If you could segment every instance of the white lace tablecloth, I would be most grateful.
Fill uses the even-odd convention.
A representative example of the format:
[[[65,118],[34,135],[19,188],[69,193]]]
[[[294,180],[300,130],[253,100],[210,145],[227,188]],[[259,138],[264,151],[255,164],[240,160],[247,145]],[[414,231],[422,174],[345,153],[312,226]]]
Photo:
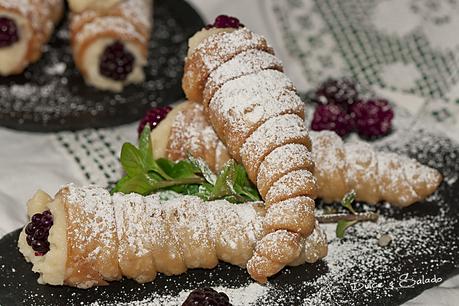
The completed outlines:
[[[365,0],[230,0],[192,0],[193,5],[200,11],[205,19],[212,20],[216,15],[224,13],[237,16],[250,28],[268,37],[277,54],[283,61],[287,72],[300,91],[307,91],[328,76],[351,76],[361,83],[372,87],[398,105],[405,108],[427,125],[438,125],[450,136],[459,141],[459,35],[459,3],[455,1],[431,0],[389,0],[385,1]],[[25,133],[0,128],[0,237],[26,223],[25,210],[25,201],[39,188],[53,194],[62,185],[67,183],[108,185],[122,175],[117,159],[122,142],[136,140],[136,123],[117,128],[48,134]],[[455,277],[411,300],[407,305],[457,305],[459,298],[459,277]]]

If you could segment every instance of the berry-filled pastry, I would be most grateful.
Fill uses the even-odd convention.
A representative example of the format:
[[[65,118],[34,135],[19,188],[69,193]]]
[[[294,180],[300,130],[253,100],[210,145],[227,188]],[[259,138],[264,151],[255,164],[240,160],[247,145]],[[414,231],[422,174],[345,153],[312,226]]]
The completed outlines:
[[[264,206],[256,202],[235,205],[223,200],[204,202],[195,196],[182,196],[166,201],[161,201],[158,193],[146,197],[136,194],[115,194],[111,196],[107,190],[95,186],[83,187],[67,185],[58,192],[54,199],[42,191],[37,192],[28,203],[28,213],[30,220],[21,233],[18,244],[20,251],[33,265],[33,270],[41,275],[38,280],[40,284],[65,285],[85,288],[100,285],[127,277],[142,283],[153,281],[158,273],[169,275],[178,275],[192,268],[214,268],[220,260],[245,268],[254,252],[269,259],[275,263],[292,266],[315,262],[327,254],[327,243],[325,235],[311,214],[307,215],[312,223],[311,234],[307,237],[297,234],[291,234],[284,230],[268,234],[266,244],[256,244],[266,233],[265,223],[292,221],[292,217],[279,210],[275,213],[266,210]],[[285,241],[285,247],[278,249],[275,241]],[[292,205],[287,202],[281,205]]]
[[[313,160],[315,165],[313,173],[317,180],[318,191],[317,196],[327,202],[339,202],[345,194],[354,189],[356,196],[356,200],[374,204],[382,201],[386,201],[398,207],[405,207],[424,199],[436,191],[442,180],[442,176],[437,170],[421,164],[415,160],[399,154],[375,151],[369,143],[361,141],[356,141],[345,143],[336,133],[329,131],[311,132],[310,136],[312,141],[312,155],[304,150],[303,155],[304,163]],[[185,102],[177,106],[160,121],[151,133],[151,138],[154,156],[158,158],[164,157],[174,160],[185,159],[188,154],[204,159],[216,172],[230,159],[229,154],[226,148],[218,138],[205,116],[203,106],[197,103]],[[277,169],[273,168],[263,167],[258,175],[264,180],[266,176],[277,175]],[[287,165],[292,162],[288,154],[277,157],[274,153],[269,159],[285,157],[283,162]],[[297,151],[299,147],[291,145],[289,151]]]
[[[148,46],[152,28],[152,0],[123,0],[106,10],[86,10],[80,13],[74,13],[71,17],[70,31],[74,58],[76,65],[88,84],[100,89],[120,92],[126,84],[140,83],[145,79],[143,67],[147,64]]]
[[[284,74],[279,60],[274,58],[272,49],[265,38],[251,31],[242,25],[233,17],[219,16],[213,25],[203,29],[189,40],[189,50],[185,63],[185,68],[182,86],[188,99],[202,104],[205,114],[216,133],[228,149],[229,155],[244,166],[250,179],[257,187],[266,205],[268,214],[288,215],[295,219],[296,228],[289,227],[281,222],[274,222],[268,225],[271,233],[258,241],[256,251],[247,266],[249,274],[259,282],[264,282],[283,268],[283,262],[275,262],[258,249],[287,249],[298,234],[308,237],[312,231],[314,222],[312,217],[310,223],[304,221],[296,211],[303,211],[314,208],[314,199],[317,194],[317,182],[312,173],[313,164],[310,152],[311,141],[304,123],[304,106],[289,78]],[[271,239],[271,235],[277,235],[278,231],[283,233],[283,239]]]
[[[63,0],[0,0],[0,75],[6,76],[14,74],[20,74],[30,64],[37,61],[42,56],[43,47],[48,41],[54,30],[55,26],[62,17],[63,9]]]
[[[78,13],[87,10],[92,10],[103,11],[108,9],[112,7],[122,1],[123,0],[68,0],[68,3],[71,10]]]

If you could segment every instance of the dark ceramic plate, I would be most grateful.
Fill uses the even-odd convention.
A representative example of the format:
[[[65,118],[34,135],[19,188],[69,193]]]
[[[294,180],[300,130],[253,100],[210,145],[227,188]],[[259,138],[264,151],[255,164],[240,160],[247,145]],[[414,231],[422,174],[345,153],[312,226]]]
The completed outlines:
[[[373,209],[381,214],[379,224],[369,223],[358,225],[350,229],[343,240],[329,237],[329,257],[315,264],[286,269],[271,280],[267,290],[257,301],[255,305],[316,305],[320,304],[385,305],[400,304],[418,295],[425,290],[438,284],[459,272],[459,161],[459,147],[446,138],[418,131],[413,136],[404,138],[402,144],[388,146],[383,144],[382,149],[396,151],[407,154],[440,170],[445,178],[438,191],[424,202],[402,210],[383,205]],[[227,288],[240,288],[252,283],[246,272],[239,268],[224,264],[211,271],[197,269],[176,277],[167,277],[160,274],[153,283],[141,285],[129,280],[114,283],[108,286],[83,290],[66,287],[41,286],[36,283],[37,275],[31,272],[31,265],[24,261],[16,246],[19,230],[4,237],[0,242],[0,305],[87,305],[95,302],[99,305],[113,305],[117,303],[147,300],[153,304],[135,304],[138,305],[164,305],[160,302],[153,302],[156,297],[167,296],[176,297],[181,291],[203,286],[223,286]],[[393,241],[386,247],[378,246],[378,236],[387,233],[393,237]],[[357,208],[369,208],[359,204]]]
[[[150,43],[148,66],[145,68],[146,78],[144,84],[127,86],[122,93],[116,94],[111,92],[98,90],[85,84],[83,79],[74,65],[69,42],[68,24],[64,22],[58,27],[53,38],[47,46],[42,58],[36,63],[32,65],[21,75],[9,77],[0,77],[0,125],[16,129],[41,132],[65,130],[73,130],[92,127],[105,127],[119,125],[137,120],[152,106],[171,103],[182,97],[181,80],[184,59],[187,47],[187,39],[203,26],[203,21],[190,5],[182,0],[156,0],[154,7],[154,29]]]

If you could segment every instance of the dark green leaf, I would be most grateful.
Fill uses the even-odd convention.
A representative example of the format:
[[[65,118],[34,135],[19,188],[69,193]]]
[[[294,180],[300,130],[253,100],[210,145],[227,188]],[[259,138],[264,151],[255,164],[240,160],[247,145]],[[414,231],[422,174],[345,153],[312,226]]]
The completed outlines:
[[[232,190],[232,186],[234,178],[233,173],[234,175],[234,167],[235,161],[231,160],[226,163],[224,167],[220,172],[216,179],[212,192],[210,195],[210,199],[219,199],[229,195],[233,194]]]
[[[139,151],[143,159],[143,164],[145,165],[146,169],[151,170],[151,168],[154,168],[154,160],[152,148],[150,135],[151,131],[149,126],[147,125],[146,125],[141,134],[139,140]]]
[[[139,150],[133,145],[129,143],[125,143],[122,147],[120,160],[123,168],[127,175],[131,177],[144,173],[145,169],[142,157]]]
[[[199,193],[200,185],[196,184],[190,184],[186,185],[178,185],[172,186],[166,189],[167,190],[171,190],[180,194],[191,195],[198,195]]]
[[[345,234],[346,229],[351,226],[357,223],[358,221],[355,220],[353,221],[339,220],[341,221],[338,221],[336,229],[336,236],[339,238],[343,238]]]
[[[116,188],[116,192],[121,192],[126,194],[131,193],[137,193],[143,195],[147,195],[151,193],[154,189],[153,185],[155,184],[154,180],[144,173],[142,173],[133,177],[127,177],[123,178],[122,183],[121,181],[117,184]]]
[[[166,159],[161,158],[156,161],[157,163],[171,179],[186,178],[190,178],[197,177],[196,173],[200,173],[199,169],[195,168],[191,162],[187,160],[183,160],[178,162],[174,162]]]
[[[120,179],[112,189],[110,192],[113,196],[114,193],[120,192],[120,191],[122,187],[130,178],[131,177],[125,176],[121,179]]]
[[[217,178],[215,174],[211,171],[209,167],[205,161],[201,159],[194,157],[190,155],[189,154],[188,159],[196,168],[200,170],[202,174],[208,183],[215,185],[216,183]]]

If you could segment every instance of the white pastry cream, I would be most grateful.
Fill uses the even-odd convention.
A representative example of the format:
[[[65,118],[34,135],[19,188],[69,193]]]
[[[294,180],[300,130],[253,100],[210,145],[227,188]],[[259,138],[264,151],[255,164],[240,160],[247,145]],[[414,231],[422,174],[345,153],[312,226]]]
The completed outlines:
[[[103,53],[108,46],[115,42],[115,40],[111,38],[100,38],[88,47],[83,56],[83,65],[86,69],[86,79],[87,83],[100,89],[109,90],[116,92],[121,92],[124,85],[132,83],[141,83],[145,79],[143,68],[147,62],[145,58],[142,54],[137,45],[129,42],[123,42],[126,49],[133,54],[135,61],[133,70],[124,81],[119,81],[113,80],[102,75],[99,68],[100,59]]]
[[[65,210],[63,203],[58,197],[53,201],[49,195],[42,191],[38,191],[28,202],[28,213],[30,217],[37,213],[41,213],[46,210],[50,210],[53,216],[53,225],[50,230],[48,240],[50,244],[50,249],[44,256],[35,256],[35,251],[27,244],[26,239],[25,226],[20,235],[18,243],[20,252],[23,254],[27,261],[33,264],[32,270],[40,274],[38,281],[39,284],[63,285],[65,277],[67,254],[67,239],[66,235],[67,229]]]
[[[187,106],[187,102],[178,105],[173,108],[167,115],[158,125],[157,127],[153,129],[150,135],[154,159],[163,158],[167,158],[166,150],[168,145],[170,135],[173,124],[178,113]]]
[[[208,29],[204,28],[203,29],[195,33],[188,41],[188,56],[192,54],[192,53],[198,46],[201,42],[212,35],[224,32],[232,32],[238,29],[233,28],[212,28]]]
[[[27,54],[32,33],[28,20],[20,15],[2,11],[0,9],[0,17],[6,17],[14,20],[18,29],[19,35],[19,41],[7,47],[0,48],[0,75],[7,75],[11,74],[20,68],[24,64],[24,60]]]

